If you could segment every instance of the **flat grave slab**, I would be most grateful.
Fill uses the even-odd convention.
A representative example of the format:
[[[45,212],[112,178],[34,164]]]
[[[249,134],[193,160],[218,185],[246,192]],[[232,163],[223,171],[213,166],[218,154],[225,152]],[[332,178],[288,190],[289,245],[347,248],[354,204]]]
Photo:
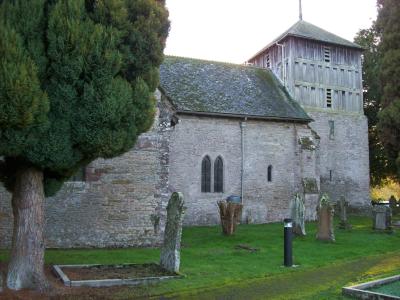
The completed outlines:
[[[180,278],[184,277],[177,273],[171,272],[154,263],[150,263],[148,264],[123,264],[109,265],[93,264],[71,265],[54,265],[52,269],[56,276],[59,277],[65,286],[74,287],[105,287],[127,285],[143,285],[152,284],[167,280]]]
[[[389,277],[360,284],[348,287],[342,287],[342,294],[347,296],[351,296],[359,299],[378,300],[385,300],[400,299],[400,288],[398,291],[398,287],[400,287],[400,275]]]

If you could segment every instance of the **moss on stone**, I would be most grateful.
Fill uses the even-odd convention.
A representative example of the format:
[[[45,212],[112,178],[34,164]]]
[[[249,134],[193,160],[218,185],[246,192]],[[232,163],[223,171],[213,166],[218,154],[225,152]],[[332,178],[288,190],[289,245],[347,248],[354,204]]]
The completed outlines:
[[[304,192],[307,193],[318,193],[318,187],[317,182],[315,178],[303,178],[303,184]]]
[[[307,136],[305,137],[303,137],[299,138],[299,144],[300,144],[302,149],[304,150],[308,150],[313,151],[316,149],[316,146],[312,138]]]
[[[271,71],[249,66],[179,57],[166,57],[160,71],[160,86],[162,91],[179,111],[231,114],[288,119],[297,119],[304,122],[312,120],[299,105],[294,101]]]

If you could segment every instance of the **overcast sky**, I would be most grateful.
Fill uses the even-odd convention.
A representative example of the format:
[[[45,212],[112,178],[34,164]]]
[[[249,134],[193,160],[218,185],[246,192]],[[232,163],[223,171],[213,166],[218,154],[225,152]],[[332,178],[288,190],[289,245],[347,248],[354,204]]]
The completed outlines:
[[[238,63],[242,63],[286,30],[299,19],[299,0],[167,0],[166,3],[169,10],[171,27],[164,54]],[[349,40],[352,41],[359,29],[368,28],[376,18],[376,0],[302,0],[303,16],[304,20]]]

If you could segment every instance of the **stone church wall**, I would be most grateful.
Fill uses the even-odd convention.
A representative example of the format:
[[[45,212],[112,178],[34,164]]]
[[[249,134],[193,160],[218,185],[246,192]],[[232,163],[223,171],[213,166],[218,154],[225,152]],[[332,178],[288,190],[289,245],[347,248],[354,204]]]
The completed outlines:
[[[367,119],[364,115],[344,113],[345,112],[335,113],[321,112],[309,110],[307,113],[316,121],[309,124],[317,132],[320,137],[320,155],[321,177],[321,191],[328,193],[333,201],[337,201],[341,195],[344,195],[354,209],[361,211],[365,210],[370,206],[369,183],[369,165],[368,136]],[[332,132],[330,126],[329,121],[333,121],[334,127]]]
[[[156,118],[154,127],[151,131],[140,136],[135,146],[132,150],[117,158],[107,160],[99,159],[91,163],[86,169],[86,180],[81,182],[67,182],[55,197],[46,199],[45,210],[46,223],[45,232],[45,242],[47,248],[92,247],[111,247],[152,246],[160,244],[163,233],[165,217],[165,209],[168,199],[168,139],[170,126],[168,111],[161,104],[159,108],[160,114],[160,120]],[[12,213],[10,205],[10,194],[0,187],[0,248],[10,247],[12,235]]]
[[[188,225],[207,225],[219,223],[218,209],[216,203],[230,195],[241,195],[241,165],[242,155],[240,119],[216,118],[183,115],[179,115],[180,120],[171,133],[170,176],[170,189],[183,192],[187,208],[184,224]],[[295,192],[300,190],[301,178],[299,178],[301,165],[298,141],[297,128],[302,128],[310,134],[311,132],[306,125],[297,125],[281,122],[271,122],[260,120],[246,121],[244,128],[244,148],[243,201],[244,205],[243,216],[244,221],[259,223],[276,221],[280,221],[288,215],[289,202]],[[201,193],[201,161],[207,154],[211,159],[211,185],[213,185],[213,163],[218,156],[223,157],[224,167],[224,193]],[[272,182],[267,182],[267,168],[272,165]],[[308,205],[307,210],[315,210],[315,207]]]

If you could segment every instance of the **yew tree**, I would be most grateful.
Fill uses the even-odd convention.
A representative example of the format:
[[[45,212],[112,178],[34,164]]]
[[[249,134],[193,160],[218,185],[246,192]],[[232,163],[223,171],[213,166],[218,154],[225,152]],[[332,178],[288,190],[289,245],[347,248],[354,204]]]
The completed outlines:
[[[148,129],[152,123],[155,103],[153,93],[158,83],[158,68],[163,58],[163,50],[169,27],[168,14],[163,0],[0,0],[0,180],[11,193],[14,222],[12,246],[6,285],[11,289],[31,288],[40,289],[46,288],[47,282],[43,272],[44,258],[44,198],[56,194],[65,181],[82,166],[99,157],[108,158],[117,156],[129,150],[134,144],[138,135]]]
[[[387,153],[388,158],[392,160],[397,167],[397,175],[400,180],[400,1],[396,0],[378,0],[378,15],[376,23],[377,34],[380,40],[379,49],[381,56],[380,83],[382,87],[381,111],[378,114],[378,131],[381,140]]]

